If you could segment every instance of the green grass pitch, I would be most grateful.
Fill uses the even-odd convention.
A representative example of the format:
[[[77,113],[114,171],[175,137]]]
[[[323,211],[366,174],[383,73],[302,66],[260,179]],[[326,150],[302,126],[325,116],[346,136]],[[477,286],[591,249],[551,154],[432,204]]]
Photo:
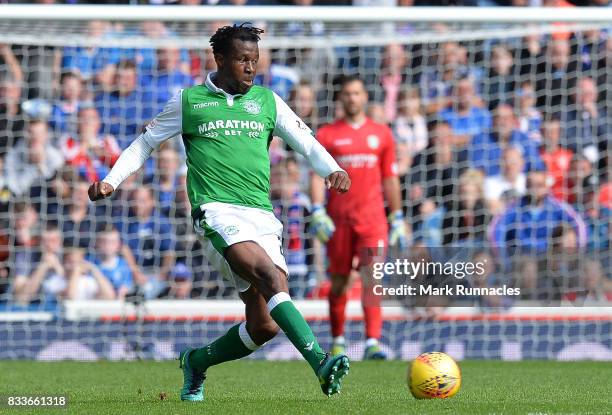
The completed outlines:
[[[471,361],[460,362],[464,384],[456,397],[445,400],[414,400],[408,391],[406,384],[407,362],[354,362],[341,394],[328,398],[322,394],[313,374],[305,362],[269,362],[248,360],[228,363],[210,369],[206,385],[207,401],[198,403],[180,402],[178,392],[183,377],[175,362],[105,362],[85,363],[69,362],[47,363],[27,361],[0,361],[0,395],[19,394],[67,394],[69,398],[68,410],[28,409],[9,410],[0,407],[0,413],[85,414],[353,414],[359,413],[386,414],[612,414],[612,363],[527,361],[521,362]]]

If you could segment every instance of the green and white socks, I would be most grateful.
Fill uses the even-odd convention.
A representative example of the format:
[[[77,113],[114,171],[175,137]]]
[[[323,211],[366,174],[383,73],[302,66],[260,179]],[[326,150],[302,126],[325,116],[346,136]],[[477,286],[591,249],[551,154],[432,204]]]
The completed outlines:
[[[298,350],[316,373],[321,362],[325,357],[325,353],[321,348],[308,324],[293,303],[289,295],[284,292],[279,292],[268,301],[267,306],[272,318],[284,332],[291,342]],[[204,347],[192,351],[189,356],[189,365],[193,370],[205,371],[210,367],[224,362],[238,359],[247,356],[260,347],[252,339],[246,329],[246,321],[230,328],[226,334]]]
[[[205,347],[199,348],[193,351],[189,355],[189,365],[194,370],[201,371],[205,371],[210,367],[224,362],[238,359],[247,356],[260,347],[251,338],[246,329],[246,322],[243,322],[230,328],[228,332]]]
[[[322,360],[325,358],[325,353],[321,348],[308,324],[293,303],[289,295],[284,292],[280,292],[271,297],[267,304],[269,312],[273,319],[284,332],[291,342],[302,355],[316,373]]]

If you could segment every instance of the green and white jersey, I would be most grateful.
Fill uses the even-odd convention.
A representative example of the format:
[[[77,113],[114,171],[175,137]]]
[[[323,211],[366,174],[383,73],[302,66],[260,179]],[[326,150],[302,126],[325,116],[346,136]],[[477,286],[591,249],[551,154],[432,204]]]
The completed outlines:
[[[304,156],[319,175],[325,177],[333,172],[342,170],[335,161],[317,141],[305,123],[297,117],[282,99],[271,90],[255,85],[245,94],[232,95],[213,85],[214,73],[210,73],[204,84],[182,90],[168,102],[163,111],[151,122],[142,137],[154,149],[168,139],[181,133],[185,145],[187,168],[187,188],[193,214],[205,203],[222,202],[272,211],[269,195],[270,185],[270,164],[268,148],[273,136],[278,136],[296,151]]]

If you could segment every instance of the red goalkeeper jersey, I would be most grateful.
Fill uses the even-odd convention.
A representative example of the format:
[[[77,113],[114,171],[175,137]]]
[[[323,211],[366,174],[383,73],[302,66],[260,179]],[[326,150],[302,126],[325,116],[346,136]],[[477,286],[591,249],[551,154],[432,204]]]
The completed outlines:
[[[350,176],[352,183],[350,190],[345,195],[330,191],[327,207],[328,213],[336,223],[344,222],[355,224],[363,224],[368,222],[381,220],[386,224],[382,183],[383,179],[397,175],[397,170],[394,141],[391,130],[385,125],[376,123],[368,118],[361,126],[353,126],[342,119],[319,129],[317,136],[319,141]]]

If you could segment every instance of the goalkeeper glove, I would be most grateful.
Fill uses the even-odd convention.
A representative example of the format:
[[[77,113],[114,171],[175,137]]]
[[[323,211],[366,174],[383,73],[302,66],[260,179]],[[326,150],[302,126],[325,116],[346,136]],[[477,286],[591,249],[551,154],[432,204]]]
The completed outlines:
[[[310,230],[313,235],[317,237],[321,242],[325,243],[328,241],[335,230],[335,227],[332,220],[327,213],[324,207],[318,204],[313,206],[312,214],[312,218]]]
[[[389,242],[390,246],[398,246],[400,250],[404,250],[407,246],[407,235],[404,218],[402,211],[398,210],[390,214],[388,218],[390,225]]]

